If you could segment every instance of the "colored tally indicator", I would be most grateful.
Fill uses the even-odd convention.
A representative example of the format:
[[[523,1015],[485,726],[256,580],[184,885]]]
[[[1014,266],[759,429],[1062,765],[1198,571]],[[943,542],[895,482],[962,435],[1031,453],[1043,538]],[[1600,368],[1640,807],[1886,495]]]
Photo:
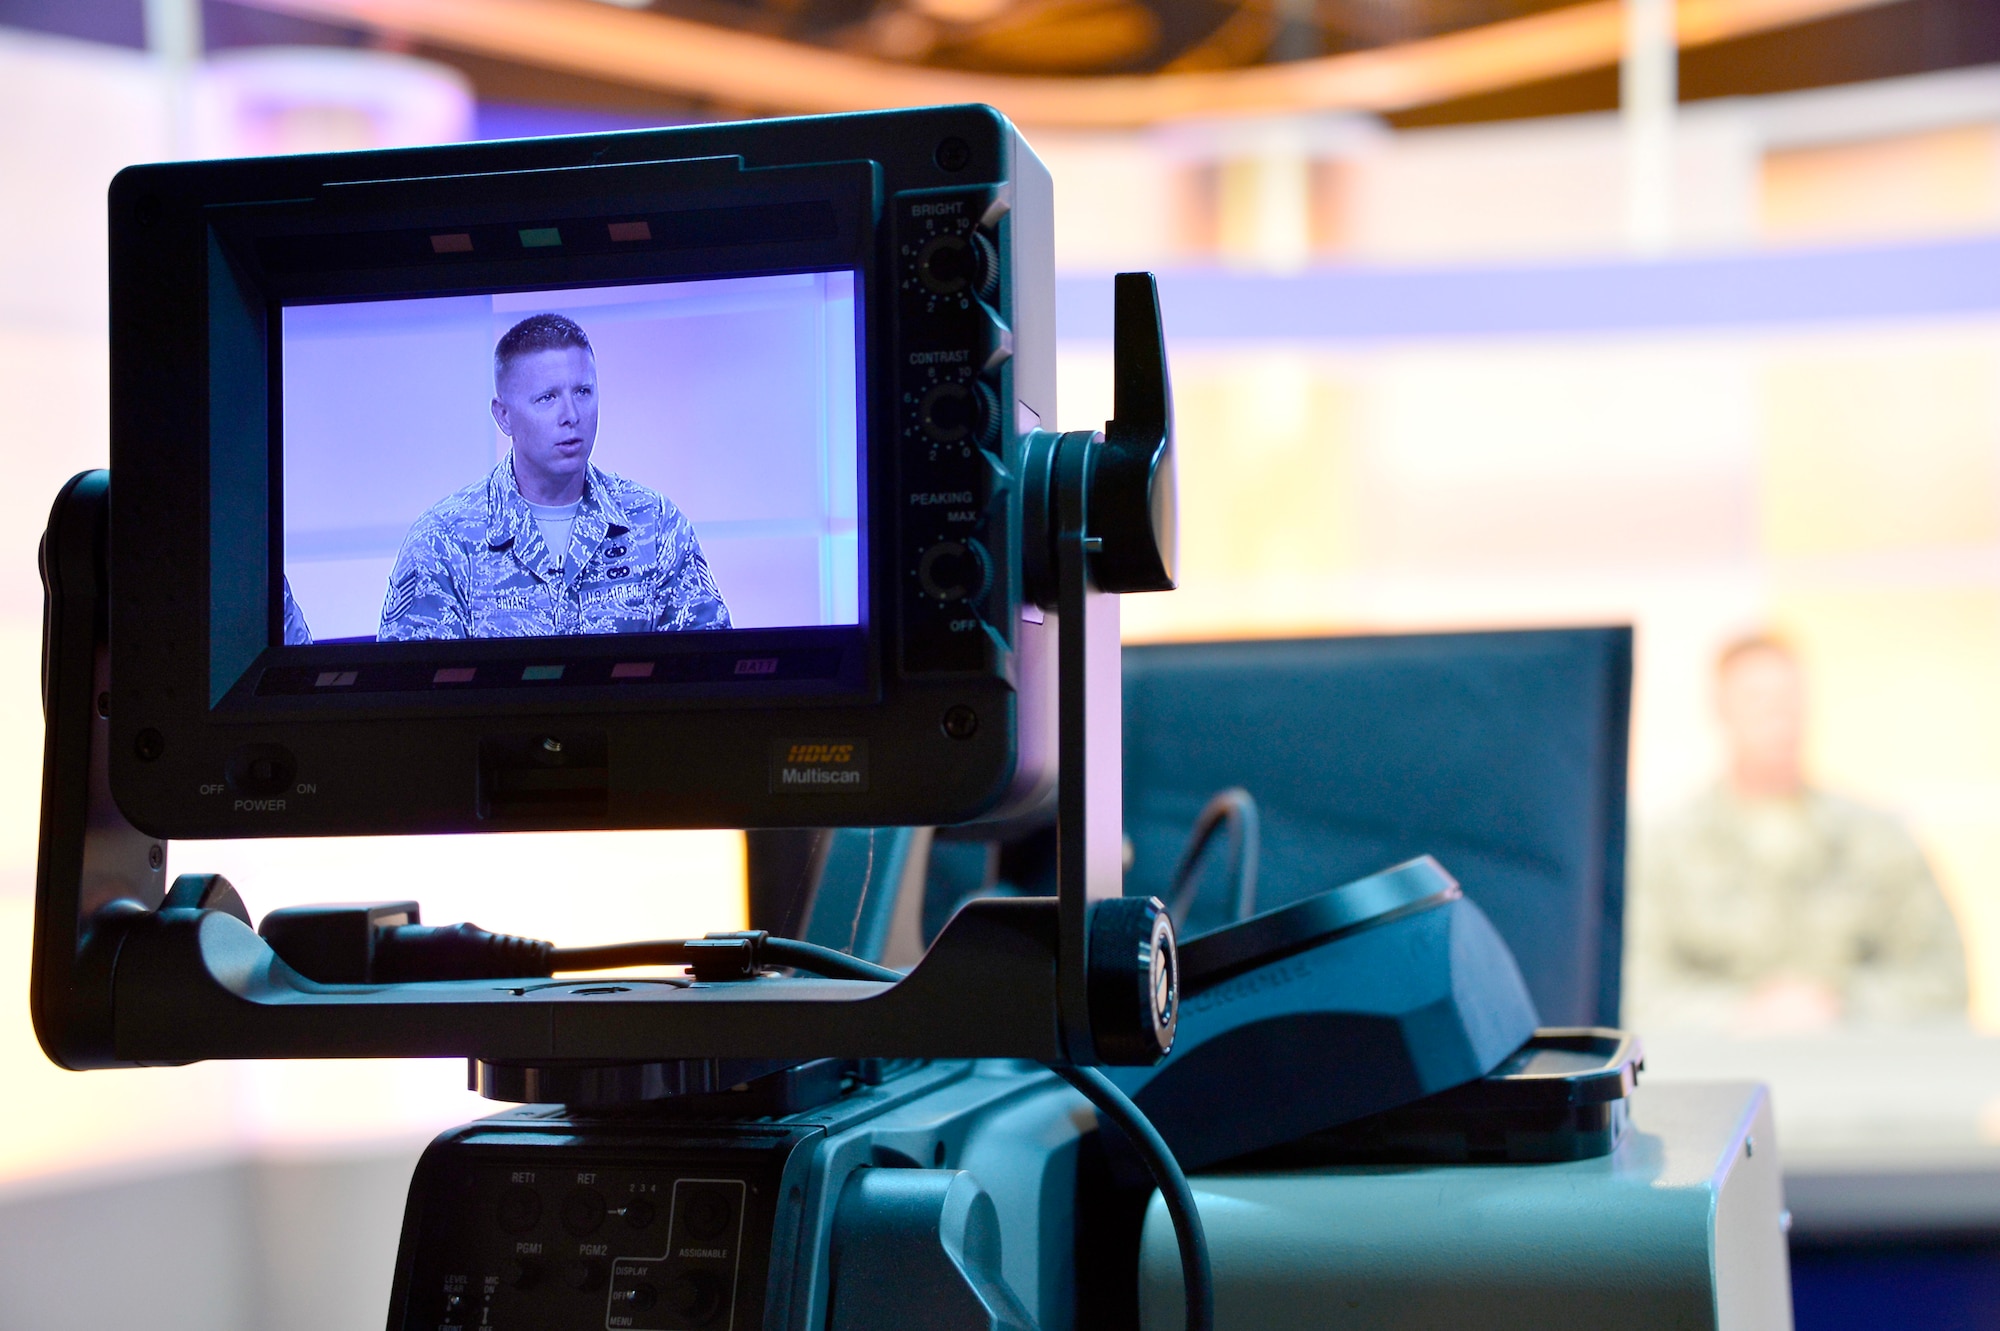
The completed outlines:
[[[261,670],[256,687],[258,696],[297,696],[332,692],[378,694],[424,690],[428,692],[578,685],[652,686],[721,685],[742,689],[781,687],[838,680],[850,653],[840,646],[804,648],[784,647],[750,656],[729,649],[683,650],[668,656],[641,660],[601,657],[552,663],[545,658],[519,657],[471,665],[431,661],[289,665],[280,664]]]
[[[430,242],[433,253],[442,254],[469,253],[474,247],[471,234],[462,232],[454,233],[438,233],[430,235]]]
[[[868,758],[866,742],[858,739],[798,739],[773,742],[770,782],[771,793],[828,794],[861,793],[868,791]]]
[[[647,221],[611,222],[606,226],[610,241],[623,243],[649,241],[653,238],[651,227]]]
[[[561,231],[555,227],[542,227],[540,228],[522,228],[518,232],[522,246],[528,248],[556,247],[562,244]]]

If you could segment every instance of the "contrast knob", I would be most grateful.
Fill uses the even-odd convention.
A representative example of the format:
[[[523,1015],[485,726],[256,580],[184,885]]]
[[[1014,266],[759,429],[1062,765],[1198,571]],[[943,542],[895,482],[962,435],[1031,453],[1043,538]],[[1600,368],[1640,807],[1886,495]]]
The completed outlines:
[[[948,382],[936,384],[927,391],[917,407],[919,424],[925,435],[935,442],[946,444],[968,443],[984,448],[997,440],[999,417],[997,397],[988,385],[976,380],[970,383]]]
[[[1178,960],[1172,919],[1158,897],[1105,899],[1094,904],[1089,917],[1088,994],[1091,1030],[1099,1061],[1109,1065],[1142,1066],[1156,1063],[1171,1050],[1177,1026],[1179,995]]]
[[[987,590],[990,580],[990,557],[978,540],[938,542],[925,551],[919,560],[918,579],[920,588],[927,597],[945,603],[978,599]]]

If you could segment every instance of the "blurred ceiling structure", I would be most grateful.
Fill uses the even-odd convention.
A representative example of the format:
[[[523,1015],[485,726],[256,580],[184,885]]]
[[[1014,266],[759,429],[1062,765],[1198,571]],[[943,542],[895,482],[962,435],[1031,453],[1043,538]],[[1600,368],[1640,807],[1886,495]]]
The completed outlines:
[[[1625,36],[1622,0],[970,0],[233,0],[236,6],[366,33],[371,40],[471,61],[537,69],[730,113],[814,113],[960,101],[988,101],[1024,124],[1109,129],[1230,116],[1365,112],[1392,116],[1590,78],[1617,65]],[[1907,11],[1912,0],[1678,0],[1676,28],[1684,52],[1818,26],[1878,10]]]

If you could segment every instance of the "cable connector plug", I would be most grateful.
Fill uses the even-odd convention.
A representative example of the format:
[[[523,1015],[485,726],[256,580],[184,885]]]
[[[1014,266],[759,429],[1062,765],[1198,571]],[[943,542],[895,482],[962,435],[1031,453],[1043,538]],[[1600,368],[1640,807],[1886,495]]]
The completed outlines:
[[[686,963],[698,982],[721,982],[754,979],[761,969],[764,946],[770,935],[767,930],[748,930],[707,934],[701,939],[686,942]]]
[[[469,922],[437,927],[413,923],[377,930],[373,979],[386,982],[411,982],[478,979],[510,979],[551,976],[554,945],[548,941],[491,932]]]
[[[265,914],[257,930],[283,962],[302,975],[317,982],[351,984],[549,977],[554,946],[546,941],[493,933],[465,923],[436,927],[422,925],[416,901],[293,906]]]

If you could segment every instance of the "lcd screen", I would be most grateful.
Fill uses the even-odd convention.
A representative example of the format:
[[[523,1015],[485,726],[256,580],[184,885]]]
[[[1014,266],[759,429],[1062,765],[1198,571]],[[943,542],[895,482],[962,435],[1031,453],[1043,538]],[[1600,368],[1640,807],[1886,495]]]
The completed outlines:
[[[281,338],[282,598],[272,635],[281,644],[800,628],[861,622],[858,322],[853,272],[830,272],[284,307]]]

